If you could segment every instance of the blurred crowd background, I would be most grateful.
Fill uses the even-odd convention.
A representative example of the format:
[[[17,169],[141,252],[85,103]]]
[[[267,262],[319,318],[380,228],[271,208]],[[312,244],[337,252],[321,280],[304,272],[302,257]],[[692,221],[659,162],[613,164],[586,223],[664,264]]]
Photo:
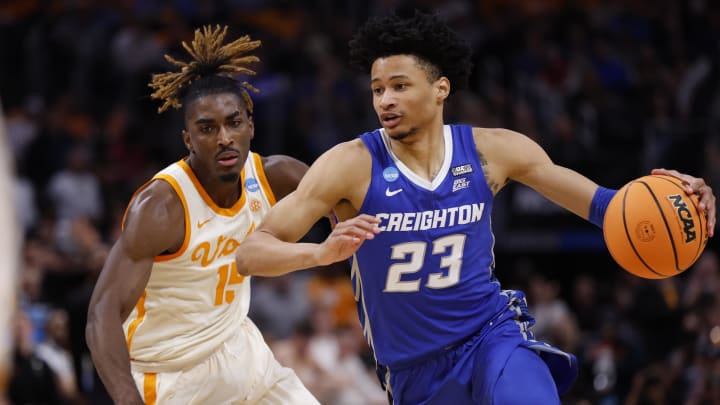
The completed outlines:
[[[15,404],[99,404],[110,403],[94,370],[83,336],[89,298],[108,251],[120,232],[120,219],[133,191],[160,169],[186,155],[180,136],[183,125],[181,112],[156,113],[158,104],[149,100],[149,74],[170,70],[162,55],[186,58],[180,45],[202,24],[229,24],[231,39],[246,33],[264,42],[252,84],[262,91],[254,96],[256,136],[252,148],[263,154],[285,153],[310,163],[328,147],[379,126],[372,109],[367,76],[351,70],[347,62],[347,40],[365,19],[403,6],[436,11],[465,37],[475,51],[470,87],[449,99],[446,121],[513,129],[534,138],[555,161],[583,173],[603,186],[616,188],[656,167],[673,168],[702,177],[720,193],[720,5],[712,0],[420,0],[413,2],[386,0],[5,0],[0,3],[0,93],[15,170],[15,198],[23,233],[17,312],[13,323],[14,364],[7,397]],[[528,188],[511,184],[498,195],[493,221],[496,234],[497,273],[504,286],[527,291],[538,337],[578,355],[581,366],[579,380],[562,401],[567,404],[719,404],[720,398],[720,245],[713,239],[699,261],[683,275],[657,282],[632,277],[616,266],[605,249],[600,229],[559,209]],[[274,279],[254,279],[251,314],[282,363],[292,367],[323,403],[343,405],[386,403],[373,372],[373,361],[358,328],[346,263]],[[320,223],[307,238],[320,241],[328,227]]]

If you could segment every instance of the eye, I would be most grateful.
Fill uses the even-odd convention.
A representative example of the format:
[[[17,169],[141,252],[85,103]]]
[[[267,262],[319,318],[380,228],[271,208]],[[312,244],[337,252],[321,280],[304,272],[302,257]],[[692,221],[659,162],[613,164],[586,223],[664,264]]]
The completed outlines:
[[[243,122],[242,120],[232,120],[231,122],[230,120],[229,126],[233,128],[236,128],[241,126]]]
[[[199,128],[200,132],[204,134],[209,134],[213,132],[213,126],[208,125],[204,125]]]
[[[405,83],[399,83],[395,85],[394,86],[394,87],[396,91],[400,91],[404,90],[409,86]]]
[[[376,95],[381,95],[383,91],[383,89],[379,87],[375,87],[377,88],[372,88],[372,93]]]

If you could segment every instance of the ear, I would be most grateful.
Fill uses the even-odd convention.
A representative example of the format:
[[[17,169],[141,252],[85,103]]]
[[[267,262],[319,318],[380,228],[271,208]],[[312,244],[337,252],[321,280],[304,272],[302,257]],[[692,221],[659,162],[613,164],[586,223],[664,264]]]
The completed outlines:
[[[443,103],[450,93],[451,85],[450,87],[450,82],[448,78],[443,76],[438,78],[434,84],[436,91],[436,99],[438,103]]]
[[[192,146],[189,132],[185,130],[183,130],[182,133],[183,141],[186,147],[190,153],[193,153],[194,152]]]
[[[248,125],[250,132],[251,136],[250,137],[252,140],[254,137],[254,121],[252,115],[249,115],[248,113]]]

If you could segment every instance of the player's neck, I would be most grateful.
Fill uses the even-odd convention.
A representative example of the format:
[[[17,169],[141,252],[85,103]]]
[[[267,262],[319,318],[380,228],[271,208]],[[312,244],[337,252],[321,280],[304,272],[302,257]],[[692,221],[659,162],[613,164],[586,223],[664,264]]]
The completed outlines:
[[[208,186],[204,185],[206,191],[212,200],[221,208],[229,208],[235,205],[235,203],[241,198],[241,192],[239,180],[235,182],[224,182],[216,179]]]
[[[241,198],[241,189],[239,180],[230,182],[221,180],[221,179],[207,172],[199,165],[193,163],[192,159],[188,159],[188,164],[193,171],[203,189],[214,203],[221,208],[231,208]]]
[[[430,128],[420,129],[413,136],[400,141],[391,140],[391,146],[395,155],[411,170],[421,177],[429,181],[433,180],[439,171],[444,161],[445,153],[444,127],[441,123]]]

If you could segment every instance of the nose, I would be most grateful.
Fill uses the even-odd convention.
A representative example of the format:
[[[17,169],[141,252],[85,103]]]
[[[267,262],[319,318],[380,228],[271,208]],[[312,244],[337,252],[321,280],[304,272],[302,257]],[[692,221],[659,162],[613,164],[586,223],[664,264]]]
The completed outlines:
[[[232,141],[232,139],[230,135],[230,133],[225,126],[221,126],[218,132],[217,141],[218,145],[221,146],[225,146],[229,145]]]
[[[383,109],[387,109],[395,105],[396,101],[395,97],[394,96],[391,91],[387,90],[386,90],[379,96],[378,105]]]

